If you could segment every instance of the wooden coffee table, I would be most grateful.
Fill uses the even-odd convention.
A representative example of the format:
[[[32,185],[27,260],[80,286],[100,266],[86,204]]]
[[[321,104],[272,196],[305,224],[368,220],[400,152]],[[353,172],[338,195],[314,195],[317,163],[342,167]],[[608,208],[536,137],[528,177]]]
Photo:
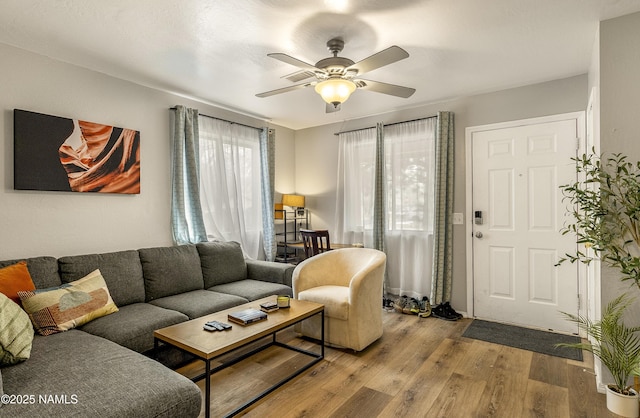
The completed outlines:
[[[285,348],[310,356],[313,360],[287,377],[241,406],[229,413],[228,417],[236,415],[273,391],[319,362],[324,358],[324,305],[313,302],[291,299],[290,308],[282,309],[269,313],[267,320],[262,321],[243,326],[229,321],[227,317],[228,313],[250,308],[259,309],[259,304],[268,301],[275,301],[275,296],[271,296],[202,317],[154,331],[154,343],[156,352],[160,343],[168,344],[191,354],[205,362],[205,373],[192,379],[194,382],[205,378],[205,417],[210,418],[211,384],[211,375],[273,345]],[[320,354],[278,342],[275,333],[315,315],[320,315],[322,323],[322,339],[320,343]],[[252,343],[267,336],[273,337],[267,343],[240,356],[213,368],[210,363],[218,357]],[[210,332],[202,329],[205,323],[213,320],[230,324],[234,327],[230,330]]]

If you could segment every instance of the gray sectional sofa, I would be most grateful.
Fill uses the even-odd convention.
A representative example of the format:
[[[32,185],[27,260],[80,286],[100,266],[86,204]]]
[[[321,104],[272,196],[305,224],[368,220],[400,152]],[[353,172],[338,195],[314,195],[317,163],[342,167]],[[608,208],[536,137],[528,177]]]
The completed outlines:
[[[22,397],[22,404],[7,404],[0,406],[0,416],[24,417],[197,417],[201,409],[201,392],[197,385],[170,369],[188,359],[183,353],[167,348],[154,353],[153,331],[158,329],[274,294],[292,294],[291,285],[292,265],[244,259],[239,243],[210,242],[193,245],[150,248],[109,253],[75,256],[26,258],[27,266],[37,289],[59,286],[79,279],[98,268],[119,311],[93,320],[79,328],[47,336],[35,335],[30,357],[27,361],[0,369],[0,393]],[[0,261],[0,268],[13,264],[19,260]]]

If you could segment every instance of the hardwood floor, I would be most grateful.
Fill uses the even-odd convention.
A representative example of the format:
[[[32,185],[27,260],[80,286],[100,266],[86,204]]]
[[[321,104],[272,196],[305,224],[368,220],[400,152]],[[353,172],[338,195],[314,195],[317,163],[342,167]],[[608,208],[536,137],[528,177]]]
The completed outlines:
[[[255,404],[243,413],[245,417],[506,417],[617,417],[606,409],[605,395],[596,392],[592,358],[585,352],[585,361],[579,362],[461,337],[471,320],[465,319],[455,322],[384,312],[384,336],[362,352],[330,348],[325,350],[325,360]],[[308,361],[308,357],[280,348],[270,348],[213,376],[211,416],[220,417],[286,376],[290,371]],[[298,337],[290,330],[278,335],[280,340],[311,349],[317,346],[312,342]],[[203,371],[203,362],[195,362],[178,370],[189,378]],[[197,383],[204,391],[204,380]]]

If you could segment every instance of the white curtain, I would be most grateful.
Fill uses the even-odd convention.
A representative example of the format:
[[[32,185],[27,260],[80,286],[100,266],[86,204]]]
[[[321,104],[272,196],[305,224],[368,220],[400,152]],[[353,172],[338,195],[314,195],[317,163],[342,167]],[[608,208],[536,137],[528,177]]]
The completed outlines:
[[[253,259],[264,258],[261,233],[262,227],[262,211],[260,161],[260,130],[212,118],[204,117],[199,119],[200,141],[200,182],[201,204],[208,240],[235,241],[240,243],[246,256]]]
[[[339,146],[336,207],[336,231],[330,241],[349,244],[361,243],[370,248],[373,248],[373,213],[375,170],[375,152],[376,128],[366,129],[339,134]]]
[[[385,241],[387,258],[388,292],[420,298],[431,294],[433,254],[434,163],[436,118],[428,118],[386,126],[384,130],[384,143],[386,188]],[[360,242],[370,248],[373,243],[373,230],[375,163],[375,128],[339,134],[339,150],[336,215],[336,234],[335,242],[350,243]]]
[[[435,141],[436,117],[396,124],[385,127],[385,141],[387,192],[387,225],[386,244],[388,261],[389,293],[415,297],[429,296],[431,292],[433,257],[433,248]]]

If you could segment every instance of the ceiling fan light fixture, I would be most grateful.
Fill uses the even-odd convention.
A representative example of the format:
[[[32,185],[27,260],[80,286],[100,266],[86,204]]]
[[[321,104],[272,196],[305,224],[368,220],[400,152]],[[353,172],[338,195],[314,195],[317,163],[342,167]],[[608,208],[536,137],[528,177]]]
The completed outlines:
[[[356,89],[357,87],[355,83],[349,80],[338,78],[330,78],[315,85],[315,91],[322,97],[324,101],[335,106],[345,102]]]

